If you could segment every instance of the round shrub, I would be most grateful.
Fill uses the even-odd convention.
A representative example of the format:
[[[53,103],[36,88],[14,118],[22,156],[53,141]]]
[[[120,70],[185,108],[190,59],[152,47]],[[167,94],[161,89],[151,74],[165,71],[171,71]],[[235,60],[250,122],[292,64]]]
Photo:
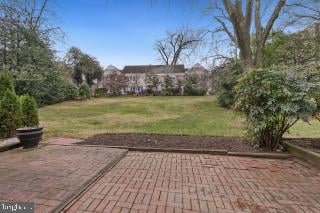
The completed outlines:
[[[218,93],[217,100],[219,105],[226,108],[232,108],[232,107],[234,104],[235,94],[231,91],[233,90],[223,90]]]
[[[16,128],[22,127],[21,126],[21,120],[22,116],[20,103],[19,100],[14,92],[7,89],[4,93],[2,99],[1,97],[0,106],[0,137],[9,137],[14,135]]]
[[[75,84],[71,83],[67,83],[65,86],[64,91],[64,100],[76,100],[78,96],[78,88]]]
[[[248,123],[247,130],[248,136],[262,147],[272,150],[277,150],[282,143],[283,136],[298,120],[309,121],[317,111],[317,105],[313,95],[314,91],[319,88],[320,82],[313,82],[309,81],[301,67],[293,67],[289,68],[283,67],[274,67],[269,69],[258,69],[250,71],[244,74],[235,88],[236,96],[236,108],[244,112],[247,118]]]
[[[96,88],[95,91],[95,96],[98,97],[102,97],[107,96],[108,90],[107,88]]]
[[[82,100],[91,98],[91,94],[89,86],[85,83],[82,83],[79,87],[79,96],[81,100],[82,98]]]
[[[38,111],[38,107],[36,102],[34,98],[28,95],[24,95],[26,96],[21,96],[20,100],[21,104],[22,114],[22,125],[26,127],[35,127],[39,125]]]

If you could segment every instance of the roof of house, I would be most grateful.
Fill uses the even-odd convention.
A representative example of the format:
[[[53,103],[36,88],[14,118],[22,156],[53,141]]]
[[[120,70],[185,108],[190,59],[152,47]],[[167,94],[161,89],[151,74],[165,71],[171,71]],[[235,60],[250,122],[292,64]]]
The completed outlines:
[[[141,65],[137,66],[125,66],[122,71],[122,73],[128,74],[131,73],[141,73],[152,74],[171,73],[183,73],[185,72],[185,68],[184,65],[173,65],[175,66],[167,65]]]
[[[106,67],[106,69],[112,69],[117,70],[119,69],[112,65],[108,65],[110,66]]]
[[[188,73],[197,72],[201,71],[205,72],[209,71],[201,65],[202,64],[197,63],[194,65],[189,69],[188,68]]]
[[[119,69],[112,65],[109,65],[109,66],[105,68],[104,73],[104,75],[113,74],[111,73],[116,73],[120,74],[121,72]]]

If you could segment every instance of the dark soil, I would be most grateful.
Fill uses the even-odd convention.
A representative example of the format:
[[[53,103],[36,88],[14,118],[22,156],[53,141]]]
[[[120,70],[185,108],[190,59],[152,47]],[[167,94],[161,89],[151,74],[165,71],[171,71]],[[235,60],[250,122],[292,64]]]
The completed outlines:
[[[262,150],[253,148],[248,141],[239,137],[224,137],[202,136],[169,135],[161,134],[148,134],[126,133],[122,133],[120,134],[100,134],[92,136],[85,140],[78,143],[78,144],[97,145],[117,146],[121,146],[143,148],[161,148],[184,149],[221,150],[225,150],[235,152],[260,152],[264,150]]]
[[[290,139],[286,139],[287,142],[289,142],[293,144],[309,150],[320,153],[320,138],[294,138]]]

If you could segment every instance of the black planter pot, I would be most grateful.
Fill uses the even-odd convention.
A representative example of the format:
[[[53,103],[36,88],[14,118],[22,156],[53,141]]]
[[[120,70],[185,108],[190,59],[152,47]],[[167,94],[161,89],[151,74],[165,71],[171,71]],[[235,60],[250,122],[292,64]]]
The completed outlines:
[[[24,149],[37,147],[42,138],[43,132],[43,127],[38,127],[40,128],[20,128],[16,129],[16,134],[21,144]]]

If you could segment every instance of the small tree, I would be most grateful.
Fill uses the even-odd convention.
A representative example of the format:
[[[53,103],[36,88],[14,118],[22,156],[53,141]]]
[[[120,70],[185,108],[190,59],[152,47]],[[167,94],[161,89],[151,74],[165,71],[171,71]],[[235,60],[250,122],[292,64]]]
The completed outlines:
[[[164,84],[163,84],[165,92],[165,95],[173,95],[174,91],[174,83],[172,78],[168,75],[167,74],[164,78]]]
[[[22,125],[26,127],[35,127],[39,125],[38,111],[38,107],[36,102],[34,98],[28,95],[24,95],[26,96],[21,96],[20,100],[21,104],[22,114]]]
[[[157,75],[152,74],[148,74],[146,77],[146,84],[150,86],[151,86],[152,91],[154,95],[156,94],[157,96],[158,92],[158,89],[161,84],[161,80],[159,79]]]
[[[191,75],[186,78],[186,81],[184,89],[184,95],[195,96],[202,96],[206,94],[206,89],[199,87],[199,80],[198,76],[194,75]]]
[[[10,71],[4,71],[0,76],[0,100],[4,95],[7,90],[12,91],[14,91],[13,83],[12,78],[9,72]]]
[[[283,67],[275,67],[268,69],[256,69],[244,74],[241,78],[235,89],[236,93],[236,108],[244,112],[248,121],[247,132],[249,137],[260,145],[261,147],[273,150],[277,149],[282,142],[283,135],[300,119],[306,122],[310,120],[317,111],[317,105],[314,97],[315,91],[319,91],[320,83],[319,78],[316,82],[313,78],[307,78],[315,74],[303,72],[304,68],[303,66],[289,68]],[[314,70],[319,75],[319,70]]]
[[[82,83],[79,88],[79,96],[82,100],[91,98],[91,94],[89,86],[85,83]]]
[[[0,101],[0,137],[9,137],[14,135],[16,128],[19,128],[21,125],[21,118],[22,116],[20,103],[14,91],[9,91],[11,90],[7,89]]]

